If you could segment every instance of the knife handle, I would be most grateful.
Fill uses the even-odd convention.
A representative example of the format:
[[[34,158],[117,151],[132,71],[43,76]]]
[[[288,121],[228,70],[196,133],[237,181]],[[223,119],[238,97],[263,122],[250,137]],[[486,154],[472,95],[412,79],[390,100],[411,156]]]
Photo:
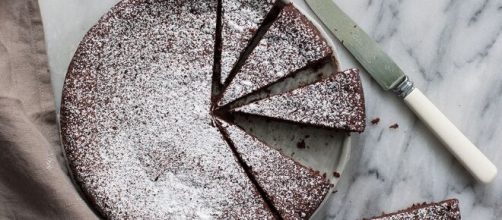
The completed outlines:
[[[409,107],[430,129],[448,149],[464,166],[475,178],[484,183],[488,183],[492,181],[497,174],[497,169],[493,163],[450,121],[447,118],[418,88],[413,88],[404,98],[405,102]]]

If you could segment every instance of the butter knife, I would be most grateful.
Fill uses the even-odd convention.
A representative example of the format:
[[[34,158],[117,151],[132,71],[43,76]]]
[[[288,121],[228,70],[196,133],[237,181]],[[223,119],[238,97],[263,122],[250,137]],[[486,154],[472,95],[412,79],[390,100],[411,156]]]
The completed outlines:
[[[322,22],[350,52],[383,89],[391,91],[404,100],[407,105],[435,135],[473,176],[482,183],[489,183],[494,179],[497,173],[497,169],[493,163],[450,121],[447,118],[419,89],[414,86],[412,82],[389,56],[380,48],[376,42],[372,39],[349,17],[335,4],[333,0],[306,0],[308,5]]]

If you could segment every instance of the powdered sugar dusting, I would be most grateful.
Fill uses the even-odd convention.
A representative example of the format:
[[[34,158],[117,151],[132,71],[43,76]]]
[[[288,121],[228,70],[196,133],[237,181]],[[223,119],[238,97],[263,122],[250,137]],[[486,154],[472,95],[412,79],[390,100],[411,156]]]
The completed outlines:
[[[281,12],[279,17],[264,36],[247,60],[240,71],[229,85],[220,103],[222,105],[227,103],[241,96],[268,84],[277,80],[286,73],[289,73],[302,67],[309,63],[324,57],[331,55],[331,50],[326,42],[321,36],[318,31],[292,4],[285,6]],[[253,82],[251,84],[242,82]]]
[[[241,130],[235,126],[226,126],[225,130],[233,141],[237,149],[247,164],[251,168],[256,180],[268,194],[274,205],[285,219],[308,219],[321,203],[328,192],[331,186],[328,180],[320,173],[305,167],[282,155],[276,150],[271,148],[254,138],[246,134]]]
[[[344,129],[352,131],[362,132],[365,127],[365,111],[364,98],[358,70],[354,69],[350,69],[336,74],[330,78],[305,87],[300,88],[287,93],[270,97],[236,109],[238,111],[266,116],[285,120],[340,129]]]
[[[221,77],[224,82],[238,58],[241,52],[246,46],[264,19],[267,13],[269,12],[273,5],[273,1],[257,0],[223,0],[222,33],[223,42],[222,43]]]
[[[414,219],[433,220],[460,220],[461,218],[459,209],[458,200],[452,199],[436,203],[415,205],[406,210],[388,214],[378,217],[370,218],[376,220],[410,220]]]
[[[272,218],[271,214],[222,139],[217,129],[213,127],[209,112],[210,90],[216,10],[216,1],[174,1],[125,0],[121,2],[102,18],[83,40],[69,69],[62,101],[61,120],[65,150],[76,179],[90,199],[105,216],[112,219],[134,218],[157,219],[251,218],[255,219]]]

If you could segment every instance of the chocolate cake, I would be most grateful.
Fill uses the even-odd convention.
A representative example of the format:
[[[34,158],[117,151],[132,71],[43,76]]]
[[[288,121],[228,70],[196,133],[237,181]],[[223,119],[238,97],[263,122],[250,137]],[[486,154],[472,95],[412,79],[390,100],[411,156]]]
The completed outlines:
[[[326,178],[326,175],[320,175],[318,172],[303,166],[289,158],[283,155],[278,151],[264,144],[255,138],[248,135],[242,130],[235,126],[224,125],[221,128],[224,134],[228,136],[232,146],[240,155],[253,174],[258,184],[267,192],[267,196],[271,201],[274,207],[276,207],[282,217],[286,219],[307,219],[312,215],[332,186]]]
[[[459,203],[457,199],[451,199],[435,203],[426,203],[413,205],[409,208],[397,212],[386,214],[380,216],[369,218],[372,220],[411,220],[415,219],[426,220],[460,220],[461,218],[459,207]]]
[[[364,132],[365,124],[365,119],[364,96],[358,70],[354,69],[351,69],[335,74],[329,78],[286,93],[269,97],[244,106],[236,109],[236,111],[274,118],[275,119],[284,120],[317,126],[333,128],[357,132]]]
[[[278,79],[267,74],[284,70],[286,74],[322,59],[330,59],[331,50],[312,24],[291,5],[287,6],[255,1],[229,2],[218,0],[122,0],[100,19],[82,40],[70,64],[65,82],[61,106],[61,129],[65,153],[75,181],[98,212],[108,219],[285,219],[308,218],[316,210],[332,185],[323,175],[305,167],[243,133],[235,127],[224,128],[214,117],[215,96],[215,76],[219,70],[219,61],[232,63],[247,50],[251,53],[247,64],[241,70],[257,77],[257,88]],[[231,25],[230,19],[257,19],[249,23],[245,21],[241,25],[251,28],[258,26],[254,36],[225,29]],[[247,40],[248,44],[223,44],[238,39]],[[273,21],[280,14],[280,18],[272,25],[265,21]],[[229,51],[220,55],[220,46]],[[247,77],[234,79],[241,84]],[[260,43],[253,51],[252,42]],[[222,13],[226,10],[232,16],[226,17]],[[253,72],[254,67],[267,71]],[[278,52],[284,55],[284,59],[276,57]],[[245,17],[237,17],[240,10]]]
[[[292,72],[318,60],[332,55],[332,50],[313,24],[299,11],[292,4],[284,6],[277,19],[270,28],[264,35],[239,71],[235,76],[228,84],[224,85],[223,97],[220,101],[220,106],[280,79],[286,76]]]

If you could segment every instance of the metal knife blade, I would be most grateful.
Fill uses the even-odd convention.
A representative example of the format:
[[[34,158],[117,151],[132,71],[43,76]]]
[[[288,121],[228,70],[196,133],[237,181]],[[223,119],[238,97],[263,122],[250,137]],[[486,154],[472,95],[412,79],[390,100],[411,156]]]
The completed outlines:
[[[371,38],[331,0],[306,0],[307,3],[317,16],[354,56],[367,71],[378,83],[384,90],[392,89],[405,79],[405,75],[395,62],[381,49],[375,41]]]

